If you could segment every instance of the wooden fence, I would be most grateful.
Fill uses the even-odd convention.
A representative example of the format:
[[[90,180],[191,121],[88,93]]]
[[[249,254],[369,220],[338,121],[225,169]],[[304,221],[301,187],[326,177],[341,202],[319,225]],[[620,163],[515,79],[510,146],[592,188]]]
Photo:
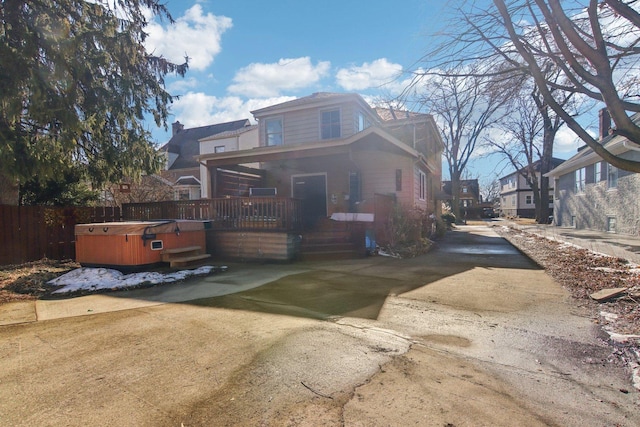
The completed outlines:
[[[74,228],[77,223],[120,221],[120,208],[88,207],[55,207],[33,206],[16,206],[0,205],[0,265],[17,264],[46,258],[56,260],[75,259],[75,241]]]

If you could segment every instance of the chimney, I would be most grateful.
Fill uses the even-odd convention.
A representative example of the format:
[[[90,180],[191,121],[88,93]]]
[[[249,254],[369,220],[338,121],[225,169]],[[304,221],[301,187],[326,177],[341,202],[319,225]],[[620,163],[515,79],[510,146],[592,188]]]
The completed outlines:
[[[182,124],[178,121],[176,121],[176,122],[172,124],[172,135],[175,135],[184,129],[184,125]]]
[[[611,118],[609,113],[606,108],[602,108],[599,112],[599,140],[602,140],[609,135],[611,127]]]

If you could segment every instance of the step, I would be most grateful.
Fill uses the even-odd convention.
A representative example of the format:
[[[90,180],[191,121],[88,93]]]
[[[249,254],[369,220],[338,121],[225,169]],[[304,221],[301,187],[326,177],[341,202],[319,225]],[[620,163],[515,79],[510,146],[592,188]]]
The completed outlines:
[[[170,262],[174,259],[182,257],[193,256],[201,254],[201,246],[191,246],[189,247],[185,247],[168,249],[163,251],[161,258],[163,262]]]
[[[168,249],[163,250],[163,254],[178,254],[187,252],[200,251],[202,248],[199,246],[191,246],[187,247],[183,247]]]
[[[212,256],[209,254],[199,254],[195,255],[171,258],[169,262],[171,267],[183,267],[195,262],[200,261],[204,259],[210,258]]]

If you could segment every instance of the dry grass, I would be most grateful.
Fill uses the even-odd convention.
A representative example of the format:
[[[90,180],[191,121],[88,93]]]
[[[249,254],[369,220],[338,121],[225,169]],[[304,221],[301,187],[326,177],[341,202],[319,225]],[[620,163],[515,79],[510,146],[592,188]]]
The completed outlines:
[[[0,270],[0,304],[14,301],[38,299],[49,294],[54,289],[46,286],[46,282],[79,267],[79,264],[72,261],[56,261],[44,259],[39,261],[16,265],[3,266]]]

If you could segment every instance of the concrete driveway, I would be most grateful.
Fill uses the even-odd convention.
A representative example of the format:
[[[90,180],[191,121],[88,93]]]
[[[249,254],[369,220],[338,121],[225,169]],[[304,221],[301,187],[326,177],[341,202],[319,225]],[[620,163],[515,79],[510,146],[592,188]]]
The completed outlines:
[[[0,326],[0,417],[5,425],[248,426],[407,426],[484,426],[545,425],[572,426],[640,426],[639,395],[631,386],[629,372],[609,361],[610,352],[586,308],[580,307],[543,271],[485,226],[468,226],[450,233],[430,254],[409,260],[375,257],[360,260],[284,265],[232,265],[229,271],[182,284],[60,301],[40,302],[31,309],[39,321]]]

